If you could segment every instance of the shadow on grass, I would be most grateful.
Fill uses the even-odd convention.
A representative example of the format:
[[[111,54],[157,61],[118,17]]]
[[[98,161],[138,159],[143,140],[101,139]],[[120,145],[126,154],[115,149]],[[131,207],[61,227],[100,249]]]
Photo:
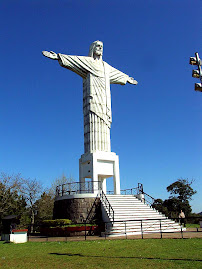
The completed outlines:
[[[154,260],[158,260],[175,261],[191,261],[191,262],[195,261],[202,262],[202,259],[188,259],[172,258],[166,258],[150,257],[130,257],[124,256],[126,257],[118,256],[120,257],[114,256],[107,256],[91,255],[84,255],[79,253],[75,254],[69,253],[50,253],[48,254],[53,255],[70,256],[83,257],[100,258],[112,258],[127,259],[131,259]]]

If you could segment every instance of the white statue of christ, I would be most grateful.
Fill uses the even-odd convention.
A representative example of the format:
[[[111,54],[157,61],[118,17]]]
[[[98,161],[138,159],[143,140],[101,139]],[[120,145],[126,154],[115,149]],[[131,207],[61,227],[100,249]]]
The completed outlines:
[[[76,56],[61,54],[59,53],[43,51],[43,55],[54,60],[58,60],[61,66],[66,68],[80,75],[83,79],[83,103],[84,125],[84,147],[85,153],[91,153],[99,151],[110,152],[111,150],[110,135],[110,131],[112,119],[111,102],[110,84],[118,84],[125,85],[128,81],[128,83],[136,85],[137,81],[120,71],[114,68],[102,60],[103,50],[103,43],[100,41],[96,41],[91,44],[88,56]]]

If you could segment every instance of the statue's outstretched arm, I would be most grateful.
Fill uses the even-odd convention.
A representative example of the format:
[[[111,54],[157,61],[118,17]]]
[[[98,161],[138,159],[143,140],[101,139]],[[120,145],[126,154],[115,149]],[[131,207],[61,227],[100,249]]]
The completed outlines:
[[[105,67],[107,71],[109,71],[110,80],[110,84],[118,84],[125,85],[127,82],[134,85],[137,85],[138,83],[134,78],[130,77],[125,73],[124,73],[117,69],[113,67],[106,63],[105,62]]]
[[[128,83],[136,85],[139,83],[134,79],[135,78],[129,77],[127,81]]]
[[[52,51],[48,52],[49,51],[42,51],[42,53],[44,56],[54,60],[58,60],[59,59],[57,54],[56,53]]]

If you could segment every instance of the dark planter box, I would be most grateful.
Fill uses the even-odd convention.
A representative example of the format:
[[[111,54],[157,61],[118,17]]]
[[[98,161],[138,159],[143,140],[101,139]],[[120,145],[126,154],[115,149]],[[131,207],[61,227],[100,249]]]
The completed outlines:
[[[63,227],[47,228],[41,227],[40,231],[41,235],[50,236],[50,237],[54,237],[59,236],[57,237],[67,236],[84,235],[85,233],[85,227],[88,234],[97,234],[99,233],[99,229],[98,226],[81,226],[79,227]]]

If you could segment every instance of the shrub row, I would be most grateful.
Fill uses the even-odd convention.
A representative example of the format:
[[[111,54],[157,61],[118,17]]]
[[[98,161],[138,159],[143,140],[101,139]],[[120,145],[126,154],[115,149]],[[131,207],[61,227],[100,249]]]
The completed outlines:
[[[67,219],[57,219],[53,220],[44,220],[42,221],[42,225],[45,227],[61,227],[69,225],[72,223],[71,220]]]

